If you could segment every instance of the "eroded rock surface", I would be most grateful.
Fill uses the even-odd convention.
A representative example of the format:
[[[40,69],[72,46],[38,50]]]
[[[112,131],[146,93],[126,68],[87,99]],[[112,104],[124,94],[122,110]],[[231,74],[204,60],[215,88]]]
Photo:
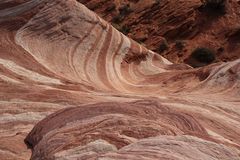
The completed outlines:
[[[90,9],[97,13],[106,20],[112,23],[119,30],[138,42],[145,45],[148,48],[155,51],[173,62],[177,63],[188,62],[188,57],[191,55],[192,51],[198,47],[206,47],[215,51],[216,61],[227,61],[239,59],[240,48],[239,41],[232,41],[231,34],[238,35],[240,23],[240,2],[237,0],[227,0],[227,1],[224,13],[219,9],[204,8],[206,0],[127,0],[109,0],[105,1],[91,0],[77,0],[85,5]],[[163,37],[168,43],[168,48],[162,51],[162,47],[161,46]],[[184,47],[178,48],[179,44]]]
[[[79,2],[74,0],[36,1],[6,0],[0,2],[0,144],[0,160],[29,159],[33,160],[72,159],[182,159],[209,159],[236,160],[240,159],[240,101],[240,60],[224,63],[218,63],[205,67],[194,69],[184,64],[174,64],[157,54],[123,35],[113,27]],[[237,41],[236,33],[232,34],[232,40]]]

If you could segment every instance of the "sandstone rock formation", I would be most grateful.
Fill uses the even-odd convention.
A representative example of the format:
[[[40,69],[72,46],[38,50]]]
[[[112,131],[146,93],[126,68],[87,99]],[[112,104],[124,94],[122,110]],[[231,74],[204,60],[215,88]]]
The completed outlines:
[[[147,159],[173,159],[236,160],[240,159],[240,101],[240,60],[224,63],[218,63],[205,67],[194,69],[184,64],[174,64],[157,54],[125,36],[109,24],[76,0],[2,0],[0,4],[0,104],[0,160],[19,160],[86,159]]]
[[[102,17],[113,24],[117,28],[135,40],[147,46],[147,48],[151,49],[157,52],[173,62],[180,63],[186,61],[193,50],[198,47],[207,47],[215,50],[217,59],[215,61],[226,61],[238,59],[240,54],[239,36],[240,26],[240,1],[236,0],[229,0],[227,1],[225,14],[218,13],[217,10],[210,10],[202,9],[206,0],[116,0],[109,0],[105,1],[93,0],[77,0],[85,5],[90,9],[98,13]],[[169,48],[163,52],[161,52],[161,43],[163,36],[168,42]],[[175,45],[180,42],[184,44],[184,48],[179,50]],[[235,38],[231,38],[233,33]]]

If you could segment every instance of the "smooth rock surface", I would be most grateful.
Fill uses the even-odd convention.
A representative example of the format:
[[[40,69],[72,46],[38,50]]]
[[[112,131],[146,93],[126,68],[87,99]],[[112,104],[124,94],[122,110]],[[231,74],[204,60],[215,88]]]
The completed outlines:
[[[157,54],[123,35],[105,21],[77,1],[73,0],[38,1],[34,0],[5,0],[0,2],[0,127],[0,160],[17,160],[88,159],[98,159],[102,160],[117,159],[153,159],[180,160],[184,159],[225,160],[236,160],[240,159],[240,70],[240,59],[225,63],[218,63],[205,67],[194,69],[184,64],[174,64]]]

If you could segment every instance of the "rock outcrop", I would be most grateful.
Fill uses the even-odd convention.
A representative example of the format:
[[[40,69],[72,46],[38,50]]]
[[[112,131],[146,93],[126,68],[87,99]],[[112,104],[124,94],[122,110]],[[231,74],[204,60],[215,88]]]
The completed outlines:
[[[148,48],[157,52],[166,58],[176,63],[180,63],[184,62],[188,63],[187,59],[191,55],[192,51],[198,47],[206,47],[214,50],[217,58],[216,61],[225,61],[224,62],[238,59],[240,51],[239,40],[232,42],[231,33],[239,32],[240,20],[240,2],[237,0],[231,0],[227,1],[224,13],[218,11],[218,9],[204,8],[206,0],[192,0],[188,1],[184,0],[120,0],[117,1],[113,0],[104,1],[92,0],[77,0],[85,5],[90,9],[98,13],[102,17],[113,24],[119,30],[138,42],[144,45]],[[163,36],[168,43],[168,48],[162,51],[161,47]],[[180,42],[183,47],[179,49],[177,46]]]
[[[53,1],[45,0],[6,0],[0,2],[0,144],[0,160],[22,160],[29,159],[33,160],[72,159],[194,159],[240,160],[240,112],[239,108],[240,88],[240,60],[224,63],[218,63],[200,68],[194,69],[184,64],[174,64],[164,58],[127,37],[76,0],[57,0]],[[237,41],[238,31],[230,34],[233,41]],[[200,2],[189,1],[189,4],[195,5]]]

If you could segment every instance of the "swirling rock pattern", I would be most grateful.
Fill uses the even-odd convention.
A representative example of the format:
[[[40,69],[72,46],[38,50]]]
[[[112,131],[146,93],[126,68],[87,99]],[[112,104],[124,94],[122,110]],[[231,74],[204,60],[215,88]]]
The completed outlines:
[[[5,0],[0,2],[0,109],[0,160],[30,159],[34,160],[69,159],[186,159],[209,159],[236,160],[240,159],[240,116],[239,103],[240,93],[240,60],[226,63],[218,63],[206,67],[195,69],[183,64],[174,64],[123,35],[97,15],[75,0],[36,1],[18,0]],[[32,150],[32,155],[28,147]]]

